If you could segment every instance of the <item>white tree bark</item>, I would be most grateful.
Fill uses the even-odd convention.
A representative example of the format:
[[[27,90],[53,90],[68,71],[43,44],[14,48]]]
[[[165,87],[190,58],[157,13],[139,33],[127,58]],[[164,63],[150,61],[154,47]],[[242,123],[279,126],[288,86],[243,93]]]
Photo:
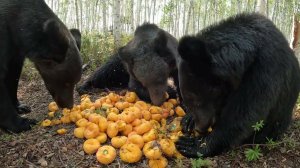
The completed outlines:
[[[299,62],[300,60],[300,16],[297,16],[295,13],[294,18],[293,34],[293,38],[292,41],[291,46],[293,49],[298,59]]]
[[[130,0],[129,4],[130,2],[130,13],[131,21],[131,25],[130,29],[132,29],[129,31],[134,32],[135,27],[134,20],[134,4],[133,0]]]
[[[257,2],[256,6],[255,11],[266,16],[267,14],[267,10],[266,12],[267,6],[267,0],[257,0]]]
[[[106,33],[107,33],[107,24],[106,15],[107,11],[106,13],[107,9],[107,6],[106,1],[102,1],[102,20],[103,32]]]
[[[188,34],[189,29],[190,25],[189,26],[192,12],[192,10],[194,2],[193,0],[190,0],[190,5],[189,6],[187,20],[186,25],[185,34]]]
[[[140,23],[141,9],[141,0],[137,0],[137,4],[136,13],[137,11],[136,16],[137,16],[136,19],[136,27],[141,24]]]
[[[120,1],[122,0],[114,0],[114,4],[113,21],[113,33],[114,37],[115,49],[118,49],[120,47],[121,43],[121,34],[120,30],[121,28],[120,11]]]

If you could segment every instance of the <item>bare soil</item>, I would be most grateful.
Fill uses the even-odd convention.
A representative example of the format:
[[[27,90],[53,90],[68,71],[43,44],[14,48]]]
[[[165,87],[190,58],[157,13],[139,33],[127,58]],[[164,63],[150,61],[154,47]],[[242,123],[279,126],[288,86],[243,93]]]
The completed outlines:
[[[83,140],[78,139],[73,136],[74,125],[62,125],[46,128],[36,125],[32,130],[19,134],[11,134],[0,130],[0,168],[9,167],[96,167],[122,167],[147,167],[146,159],[136,164],[125,164],[118,157],[111,165],[107,166],[99,164],[94,156],[84,154],[82,148]],[[210,167],[287,167],[300,168],[300,109],[295,110],[294,121],[278,146],[270,150],[266,147],[262,146],[262,152],[263,156],[257,161],[248,162],[245,157],[244,152],[249,146],[240,147],[218,156],[212,158],[208,158],[211,162]],[[47,109],[48,103],[52,101],[51,97],[48,93],[41,79],[39,78],[31,81],[22,79],[20,82],[18,96],[20,101],[25,104],[31,106],[32,112],[23,117],[33,118],[41,121],[47,117]],[[190,159],[177,160],[169,159],[169,167],[192,167]],[[57,135],[56,130],[62,127],[67,128],[69,133],[63,135]],[[94,97],[99,96],[100,92],[95,92]],[[76,93],[76,101],[79,102],[79,97]]]

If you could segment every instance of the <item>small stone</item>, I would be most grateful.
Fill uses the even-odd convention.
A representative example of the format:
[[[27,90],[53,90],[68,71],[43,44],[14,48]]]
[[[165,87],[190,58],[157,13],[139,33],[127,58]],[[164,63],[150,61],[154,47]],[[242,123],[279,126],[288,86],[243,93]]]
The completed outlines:
[[[49,158],[53,156],[54,154],[55,153],[51,153],[45,156],[48,158]]]
[[[10,146],[14,147],[14,145],[15,147],[17,143],[18,142],[14,141],[10,143]]]
[[[24,158],[26,158],[28,154],[26,151],[22,156]]]
[[[62,152],[67,152],[68,151],[67,147],[62,147]]]
[[[280,152],[282,153],[286,153],[287,149],[286,151],[286,148],[282,147],[281,149],[280,147]]]
[[[78,153],[82,156],[84,156],[85,155],[84,151],[81,151]]]
[[[42,159],[39,159],[38,163],[43,167],[47,167],[48,166],[47,162],[44,158],[40,158]]]

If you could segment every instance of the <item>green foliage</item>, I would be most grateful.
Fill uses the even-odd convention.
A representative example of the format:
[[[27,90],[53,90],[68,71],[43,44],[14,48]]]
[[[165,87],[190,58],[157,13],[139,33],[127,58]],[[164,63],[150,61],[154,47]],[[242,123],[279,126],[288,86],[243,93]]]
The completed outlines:
[[[82,48],[81,52],[84,63],[86,63],[90,62],[91,64],[92,69],[90,70],[93,70],[108,59],[114,52],[115,47],[114,44],[114,39],[112,33],[104,34],[96,32],[92,32],[88,34],[83,34],[82,39]],[[124,45],[133,37],[131,35],[123,34],[121,36],[121,44]]]
[[[208,167],[213,165],[212,164],[211,160],[205,159],[203,159],[202,154],[198,153],[198,158],[196,159],[191,159],[192,168]]]
[[[176,164],[176,167],[181,168],[183,168],[183,164],[182,159],[177,159],[175,160]]]
[[[261,150],[259,145],[257,143],[253,149],[247,148],[244,153],[245,153],[246,159],[248,161],[254,161],[259,159],[262,155]],[[256,133],[262,129],[264,125],[264,121],[263,120],[259,120],[261,121],[255,123],[252,127],[254,130],[253,143],[254,145],[255,137]]]
[[[300,120],[295,120],[294,123],[294,125],[296,129],[300,129]]]
[[[106,118],[106,109],[102,108],[97,108],[96,110],[95,108],[95,113],[98,114],[102,115],[100,116],[105,116]]]
[[[170,27],[173,20],[173,14],[172,14],[175,8],[175,5],[173,1],[169,1],[163,8],[163,14],[162,18],[160,22],[161,26]]]
[[[278,143],[272,140],[274,139],[270,138],[270,140],[267,136],[266,140],[267,138],[267,147],[269,150],[273,149],[278,146]]]
[[[27,59],[26,58],[23,66],[23,69],[21,75],[22,78],[27,80],[32,81],[38,78],[39,78],[39,74],[33,63]]]
[[[263,128],[264,124],[264,121],[262,120],[258,121],[260,122],[256,122],[256,124],[251,127],[255,130],[253,131],[257,132],[259,131]]]
[[[2,134],[0,137],[0,142],[5,142],[10,141],[15,137],[11,134]]]
[[[259,145],[257,145],[252,149],[249,148],[245,150],[245,154],[247,161],[253,161],[257,160],[262,156],[264,155],[261,153],[261,149],[260,149]]]
[[[289,149],[293,149],[298,146],[300,145],[299,141],[298,143],[296,139],[287,135],[285,135],[282,141],[283,141],[284,147],[288,148]]]
[[[236,150],[231,150],[230,152],[229,150],[229,155],[232,159],[236,158],[236,157],[238,154]]]
[[[297,103],[296,103],[299,107],[300,103],[300,96],[298,96]]]

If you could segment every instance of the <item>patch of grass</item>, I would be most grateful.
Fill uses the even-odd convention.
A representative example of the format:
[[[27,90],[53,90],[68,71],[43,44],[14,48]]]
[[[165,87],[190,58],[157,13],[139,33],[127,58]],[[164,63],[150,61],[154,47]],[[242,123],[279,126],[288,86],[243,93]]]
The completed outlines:
[[[299,95],[296,103],[298,105],[300,105],[300,97]]]
[[[285,134],[283,140],[282,141],[284,145],[284,147],[286,147],[288,149],[293,149],[298,145],[300,145],[299,142],[297,142],[294,138],[289,136]]]
[[[253,131],[257,132],[259,131],[263,128],[264,124],[264,121],[262,120],[258,121],[260,122],[256,122],[256,124],[251,127],[255,130]]]
[[[233,149],[234,150],[229,151],[229,156],[233,159],[237,157],[238,156],[238,152],[237,151]]]
[[[97,32],[91,32],[88,34],[83,34],[82,39],[82,47],[81,52],[84,64],[85,63],[89,63],[92,71],[98,67],[98,66],[104,62],[111,56],[112,56],[115,51],[114,39],[112,34],[105,34]],[[124,46],[132,37],[131,35],[123,34],[122,33],[121,40],[121,46]]]
[[[191,159],[192,168],[195,168],[208,167],[212,166],[212,164],[211,160],[207,159],[203,159],[202,154],[198,153],[198,158],[196,159]]]
[[[300,129],[300,120],[295,120],[294,123],[295,121],[294,126],[296,129]]]
[[[6,134],[0,135],[0,141],[3,142],[7,141],[11,141],[14,137],[12,134],[8,134],[4,133]]]
[[[249,148],[245,150],[245,154],[247,162],[248,161],[253,161],[257,160],[262,156],[264,155],[261,153],[261,149],[260,149],[259,145],[256,145],[255,147],[251,149]]]
[[[252,148],[247,148],[244,152],[245,156],[247,161],[253,161],[257,160],[262,156],[263,156],[261,152],[260,146],[258,144],[256,145],[255,146],[255,147],[251,149]],[[254,131],[253,141],[253,145],[254,145],[255,137],[257,132],[258,132],[262,129],[264,125],[264,121],[263,120],[259,120],[261,121],[255,123],[252,127]]]
[[[39,74],[33,63],[28,59],[25,59],[25,60],[22,71],[21,75],[23,79],[25,79],[30,81],[35,80],[39,78]]]
[[[267,139],[267,143],[265,144],[267,144],[267,148],[270,150],[271,150],[279,146],[280,143],[275,141],[274,142],[272,138],[268,139],[270,138],[265,138]]]
[[[182,159],[177,159],[175,160],[176,166],[176,167],[181,168],[183,168],[183,163]]]

